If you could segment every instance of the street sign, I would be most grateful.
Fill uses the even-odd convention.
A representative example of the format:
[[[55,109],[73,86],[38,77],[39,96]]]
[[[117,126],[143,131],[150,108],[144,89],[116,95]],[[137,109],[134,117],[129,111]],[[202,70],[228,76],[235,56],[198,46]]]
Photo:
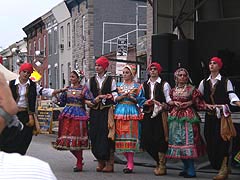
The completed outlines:
[[[125,60],[127,60],[128,48],[128,38],[118,38],[117,41],[117,48],[116,59]],[[127,63],[121,62],[117,62],[116,65],[116,74],[118,75],[122,74],[122,70],[123,68],[126,64]]]
[[[127,60],[128,48],[128,38],[118,38],[117,41],[117,52],[116,56],[118,56],[115,58],[120,59]]]

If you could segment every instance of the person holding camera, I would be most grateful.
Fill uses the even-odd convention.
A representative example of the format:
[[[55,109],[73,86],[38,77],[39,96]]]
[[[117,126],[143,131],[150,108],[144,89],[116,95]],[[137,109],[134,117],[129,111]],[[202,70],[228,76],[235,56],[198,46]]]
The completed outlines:
[[[11,154],[0,151],[0,179],[19,179],[17,180],[35,179],[37,176],[39,180],[57,180],[51,169],[48,163],[33,157],[27,156],[22,156],[16,153],[11,153]],[[16,103],[12,96],[4,75],[0,72],[0,135],[5,127],[6,127],[15,123],[13,122],[18,120],[11,118],[18,112],[18,108]]]

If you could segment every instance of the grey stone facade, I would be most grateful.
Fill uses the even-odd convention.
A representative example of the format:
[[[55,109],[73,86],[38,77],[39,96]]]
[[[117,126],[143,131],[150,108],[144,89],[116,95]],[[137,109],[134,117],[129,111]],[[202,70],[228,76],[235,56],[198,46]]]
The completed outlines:
[[[140,1],[134,0],[100,0],[90,0],[86,1],[80,0],[78,4],[73,5],[72,1],[67,2],[72,18],[73,50],[72,48],[73,60],[73,64],[74,68],[78,68],[84,71],[87,78],[91,77],[94,73],[95,59],[100,56],[110,52],[110,49],[106,49],[102,55],[103,32],[103,22],[122,23],[136,23],[136,3],[146,5],[146,3]],[[105,39],[109,39],[114,38],[130,31],[136,29],[136,26],[118,26],[113,26],[105,29],[105,33],[104,35]],[[146,14],[142,11],[139,16],[141,23],[146,23]],[[134,37],[129,37],[129,42],[134,45],[136,42],[136,36],[132,36]],[[111,50],[116,52],[116,46]]]
[[[71,9],[72,21],[72,69],[79,69],[84,71],[88,78],[92,71],[91,65],[93,62],[92,57],[90,56],[92,49],[90,45],[91,44],[91,35],[89,25],[89,20],[91,12],[91,6],[88,5],[86,1],[82,1],[79,5],[75,6]]]

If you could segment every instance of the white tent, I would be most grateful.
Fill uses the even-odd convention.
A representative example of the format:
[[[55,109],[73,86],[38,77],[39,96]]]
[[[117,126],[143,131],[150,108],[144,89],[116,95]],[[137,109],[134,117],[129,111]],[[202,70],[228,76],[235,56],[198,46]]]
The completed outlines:
[[[10,71],[1,64],[0,65],[0,73],[1,71],[4,75],[7,81],[9,81],[17,78],[18,74],[11,71]]]

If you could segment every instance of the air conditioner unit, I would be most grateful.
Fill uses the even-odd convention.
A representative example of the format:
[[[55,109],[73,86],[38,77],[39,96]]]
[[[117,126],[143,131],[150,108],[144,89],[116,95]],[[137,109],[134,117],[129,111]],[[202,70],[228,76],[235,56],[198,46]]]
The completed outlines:
[[[64,44],[60,44],[60,49],[63,50],[64,50]]]

